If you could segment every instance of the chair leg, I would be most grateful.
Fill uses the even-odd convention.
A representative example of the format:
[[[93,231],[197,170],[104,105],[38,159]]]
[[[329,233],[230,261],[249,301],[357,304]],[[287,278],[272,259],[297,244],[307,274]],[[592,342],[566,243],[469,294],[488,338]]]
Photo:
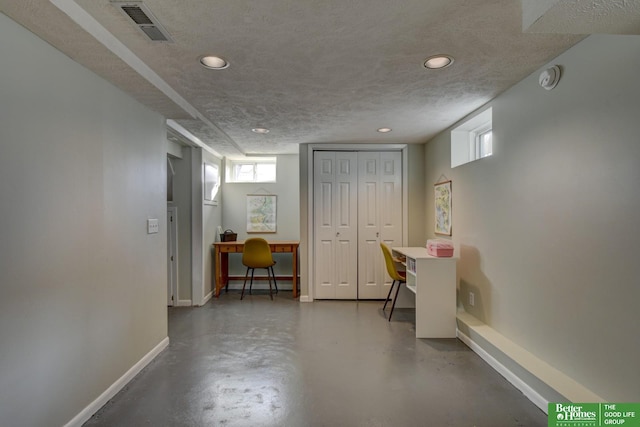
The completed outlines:
[[[385,301],[385,303],[383,307],[383,312],[386,308],[387,304],[390,299],[391,294],[393,290],[394,286],[396,282],[394,279],[391,286]]]
[[[396,290],[395,296],[393,300],[388,321],[390,322],[391,318],[397,299],[400,287],[400,286],[402,282],[398,281],[398,284]]]
[[[244,281],[242,290],[241,295],[241,300],[243,299],[245,290],[246,282],[248,277],[249,269],[250,269],[248,266],[247,268]]]
[[[255,269],[252,268],[251,271],[251,276],[250,287],[249,294],[252,294],[252,287],[254,276]]]
[[[267,273],[269,285],[269,294],[272,301],[273,299],[272,288],[271,281],[271,277],[269,273],[269,268],[267,268]]]
[[[271,272],[271,274],[273,278],[275,289],[276,294],[278,293],[278,289],[276,280],[274,272],[272,265],[270,268]]]

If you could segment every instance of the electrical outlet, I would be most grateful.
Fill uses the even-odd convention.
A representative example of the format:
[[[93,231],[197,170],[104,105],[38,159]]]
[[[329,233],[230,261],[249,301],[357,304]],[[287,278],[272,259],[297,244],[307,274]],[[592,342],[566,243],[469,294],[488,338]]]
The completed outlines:
[[[159,226],[158,219],[148,219],[147,222],[147,233],[150,234],[155,234],[159,232]]]
[[[475,304],[475,296],[474,292],[469,292],[469,304],[470,306],[474,306]]]

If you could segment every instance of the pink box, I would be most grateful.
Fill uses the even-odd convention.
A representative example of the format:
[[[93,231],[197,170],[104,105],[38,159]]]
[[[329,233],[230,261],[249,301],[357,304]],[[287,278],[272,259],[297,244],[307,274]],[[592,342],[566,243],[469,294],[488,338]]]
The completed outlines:
[[[454,248],[453,243],[450,241],[442,239],[428,239],[426,247],[429,255],[437,257],[453,257]]]

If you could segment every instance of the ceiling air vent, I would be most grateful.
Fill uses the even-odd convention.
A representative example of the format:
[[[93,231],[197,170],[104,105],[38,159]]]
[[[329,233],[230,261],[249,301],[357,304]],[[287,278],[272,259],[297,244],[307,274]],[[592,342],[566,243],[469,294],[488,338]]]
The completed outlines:
[[[112,1],[111,3],[125,14],[136,26],[142,32],[152,41],[159,42],[171,42],[173,41],[166,30],[162,26],[145,4],[139,1]]]

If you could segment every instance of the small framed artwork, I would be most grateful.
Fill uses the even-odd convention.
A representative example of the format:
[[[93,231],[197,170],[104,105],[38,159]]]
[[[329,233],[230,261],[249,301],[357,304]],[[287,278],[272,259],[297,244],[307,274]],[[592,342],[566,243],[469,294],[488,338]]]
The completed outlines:
[[[204,200],[205,204],[215,205],[219,204],[215,198],[218,192],[220,184],[220,177],[218,165],[214,164],[204,163],[204,179],[203,184],[204,190]]]
[[[247,194],[247,233],[275,233],[277,221],[276,214],[277,195],[252,194]]]
[[[452,236],[452,183],[450,180],[437,183],[434,185],[435,205],[435,233],[438,234]]]

